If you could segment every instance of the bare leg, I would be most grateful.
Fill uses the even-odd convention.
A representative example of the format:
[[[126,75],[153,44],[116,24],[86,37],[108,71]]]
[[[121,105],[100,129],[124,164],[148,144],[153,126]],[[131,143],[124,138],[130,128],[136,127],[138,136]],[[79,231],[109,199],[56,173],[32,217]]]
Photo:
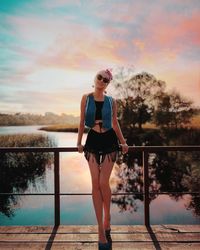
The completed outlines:
[[[105,236],[104,232],[103,219],[103,200],[100,188],[100,182],[99,184],[100,176],[100,169],[94,157],[92,156],[91,156],[88,162],[90,170],[92,183],[92,193],[93,203],[95,210],[97,221],[98,223],[99,239],[100,242],[105,243],[107,242]]]
[[[114,163],[106,157],[104,161],[101,165],[100,180],[100,187],[103,198],[104,214],[104,229],[110,229],[110,213],[111,195],[111,191],[109,183],[110,176],[113,168]]]

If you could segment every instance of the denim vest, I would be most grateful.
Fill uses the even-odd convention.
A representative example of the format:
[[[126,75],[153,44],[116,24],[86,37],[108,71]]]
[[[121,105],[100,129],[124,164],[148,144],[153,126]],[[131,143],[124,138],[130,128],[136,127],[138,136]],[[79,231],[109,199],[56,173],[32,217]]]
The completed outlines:
[[[90,93],[87,97],[86,103],[85,114],[85,124],[86,126],[91,128],[94,126],[95,122],[96,104],[95,106],[94,96],[91,94]],[[111,129],[112,127],[112,97],[110,96],[105,96],[103,105],[102,110],[102,121],[103,123],[102,127],[107,129]]]

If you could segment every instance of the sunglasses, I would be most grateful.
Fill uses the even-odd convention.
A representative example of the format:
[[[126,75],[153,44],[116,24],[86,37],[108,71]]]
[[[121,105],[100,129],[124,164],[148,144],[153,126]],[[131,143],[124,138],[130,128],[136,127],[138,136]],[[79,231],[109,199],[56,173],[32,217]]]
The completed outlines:
[[[102,79],[105,84],[106,84],[110,82],[109,79],[103,77],[102,75],[98,74],[97,77],[97,79],[101,81]]]

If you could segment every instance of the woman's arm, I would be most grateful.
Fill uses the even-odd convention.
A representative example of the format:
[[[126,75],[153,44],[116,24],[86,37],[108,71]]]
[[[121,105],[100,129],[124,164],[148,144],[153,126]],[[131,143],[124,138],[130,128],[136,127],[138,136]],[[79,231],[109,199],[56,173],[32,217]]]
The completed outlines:
[[[114,129],[117,136],[121,144],[122,144],[122,148],[123,152],[127,152],[128,150],[128,146],[124,137],[121,130],[117,117],[117,106],[116,101],[117,100],[113,99],[113,129]]]
[[[80,108],[80,121],[78,130],[78,134],[77,143],[78,151],[81,152],[83,151],[83,147],[81,143],[82,142],[82,138],[85,126],[85,107],[87,96],[88,95],[83,95],[82,98]]]

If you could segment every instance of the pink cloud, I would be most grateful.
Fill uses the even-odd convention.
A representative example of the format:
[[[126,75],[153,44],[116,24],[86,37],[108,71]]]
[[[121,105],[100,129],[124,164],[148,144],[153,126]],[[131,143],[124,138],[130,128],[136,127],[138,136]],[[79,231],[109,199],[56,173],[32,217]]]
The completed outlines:
[[[166,14],[164,2],[160,6],[154,5],[147,10],[143,2],[133,5],[130,1],[128,4],[120,3],[113,4],[104,2],[94,1],[90,7],[99,7],[91,13],[98,16],[102,25],[99,29],[94,29],[93,25],[80,24],[75,21],[74,16],[50,19],[39,16],[37,18],[31,15],[27,16],[7,16],[8,23],[12,25],[14,34],[26,44],[24,48],[16,48],[23,58],[27,59],[27,65],[17,68],[16,75],[12,76],[12,81],[26,81],[27,76],[42,67],[83,70],[94,69],[107,65],[126,65],[129,63],[135,64],[136,68],[141,68],[158,73],[163,71],[168,72],[173,68],[177,68],[180,61],[180,57],[183,57],[183,61],[190,67],[191,72],[187,71],[189,77],[192,73],[194,64],[191,60],[184,57],[184,53],[188,50],[192,50],[192,46],[198,47],[200,43],[200,31],[198,25],[200,22],[200,18],[197,11],[190,11],[188,15],[173,11]],[[72,1],[60,0],[51,6],[61,6]],[[172,76],[168,84],[175,85],[175,80],[172,82]],[[143,21],[139,21],[141,16]],[[170,77],[165,75],[166,78]]]
[[[200,28],[199,30],[200,17],[199,12],[194,12],[192,16],[190,18],[183,20],[180,30],[181,30],[183,34],[189,38],[189,41],[194,45],[200,45]]]
[[[143,28],[143,33],[145,34],[145,38],[148,42],[150,47],[156,48],[160,49],[168,47],[169,48],[175,48],[180,51],[184,50],[186,46],[199,45],[200,43],[200,31],[199,27],[200,19],[199,13],[194,11],[191,16],[184,16],[176,13],[169,13],[165,15],[161,12],[155,13],[149,16],[148,23],[146,23]]]
[[[143,51],[145,47],[145,42],[140,39],[133,39],[132,41],[133,45],[139,49],[141,51]]]
[[[129,30],[125,27],[123,25],[123,27],[108,25],[104,27],[103,26],[102,31],[105,35],[106,36],[111,37],[109,36],[113,37],[117,37],[117,40],[121,42],[122,44],[122,40],[125,44],[125,41],[124,42],[123,39],[125,40],[128,35],[129,35]]]
[[[100,19],[102,23],[106,22],[105,25],[107,25],[107,22],[117,26],[120,23],[126,25],[126,24],[130,24],[136,22],[137,19],[140,14],[143,13],[143,9],[145,8],[145,3],[141,2],[134,3],[131,1],[124,2],[120,1],[116,1],[113,5],[113,3],[108,1],[104,1],[104,3],[101,1],[95,1],[96,3],[94,4],[96,8],[95,8],[94,12],[95,16],[99,18]]]
[[[106,63],[117,63],[121,62],[122,58],[118,54],[118,50],[123,46],[123,42],[117,40],[110,37],[105,36],[101,32],[94,33],[89,29],[77,24],[72,26],[76,31],[73,33],[64,34],[58,38],[38,59],[38,63],[50,67],[69,68],[78,69],[82,68],[87,69],[95,68]],[[56,45],[59,44],[59,46]]]
[[[32,58],[32,62],[45,67],[69,68],[76,69],[81,67],[88,68],[93,68],[103,64],[106,62],[119,63],[121,59],[117,52],[120,48],[123,42],[106,36],[107,35],[100,31],[95,31],[86,25],[73,22],[69,17],[55,20],[46,20],[41,17],[37,18],[29,16],[30,17],[9,17],[9,23],[15,27],[14,31],[16,36],[22,39],[26,42],[35,44],[34,49],[37,56],[36,58]],[[33,52],[31,56],[35,56]]]
[[[158,74],[159,78],[164,79],[166,80],[168,90],[175,89],[179,92],[180,92],[182,96],[188,97],[190,99],[196,104],[200,105],[199,95],[200,91],[200,87],[199,80],[200,82],[199,68],[198,64],[192,64],[191,67],[183,66],[179,68],[177,68],[173,70],[169,68],[159,73]]]

